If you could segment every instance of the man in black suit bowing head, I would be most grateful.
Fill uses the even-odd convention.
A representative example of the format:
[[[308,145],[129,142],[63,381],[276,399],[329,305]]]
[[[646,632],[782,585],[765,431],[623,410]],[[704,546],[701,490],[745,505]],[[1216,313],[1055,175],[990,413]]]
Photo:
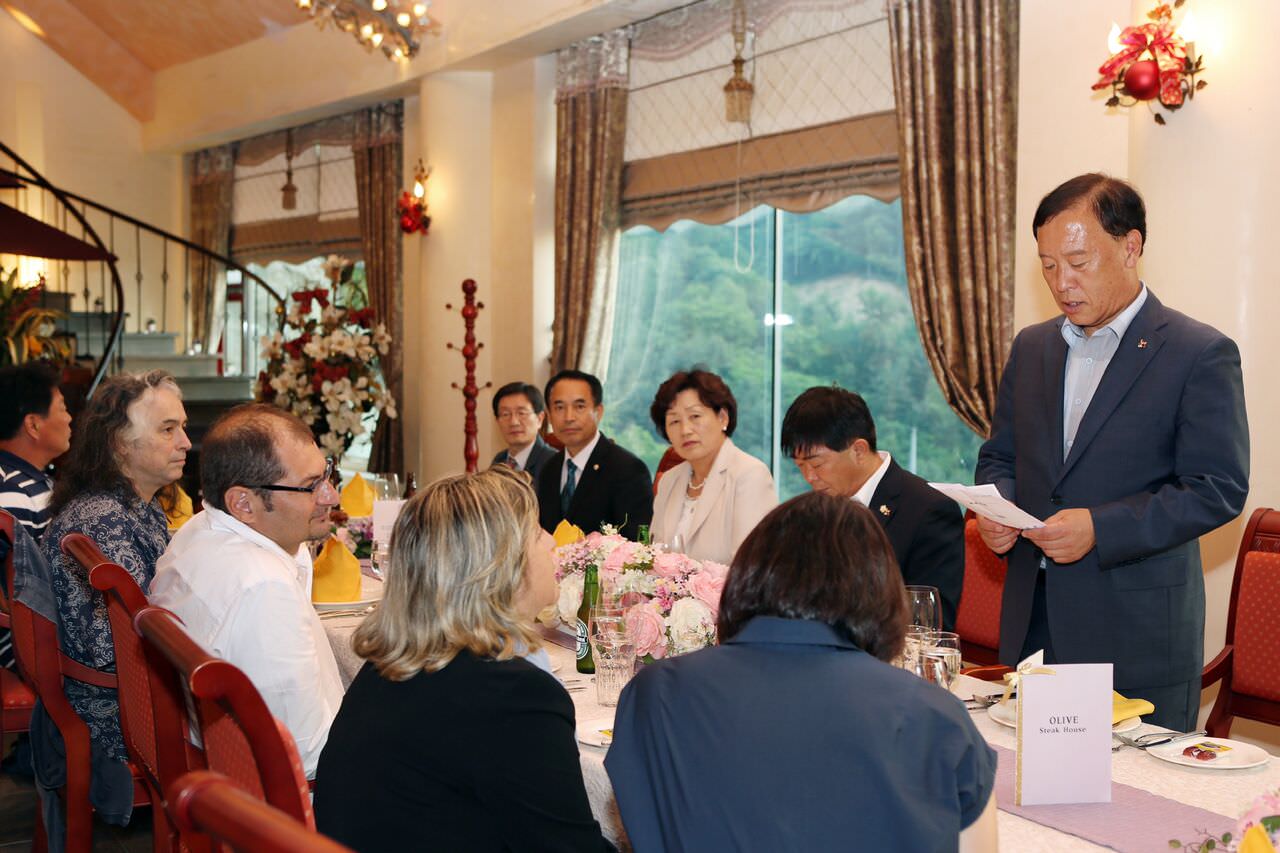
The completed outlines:
[[[922,478],[900,467],[887,451],[877,450],[875,424],[862,396],[834,385],[807,389],[790,406],[784,418],[781,435],[781,450],[790,455],[812,490],[858,501],[869,508],[885,529],[906,584],[934,586],[940,590],[944,628],[953,631],[963,577],[964,549],[964,519],[957,504],[928,485]]]
[[[641,460],[600,433],[599,424],[604,414],[602,385],[596,376],[576,370],[562,370],[550,379],[546,386],[545,395],[553,432],[565,448],[543,467],[537,483],[541,526],[551,532],[565,518],[588,533],[599,529],[602,524],[614,524],[626,538],[635,539],[640,525],[651,523],[653,507],[653,488],[649,470]]]

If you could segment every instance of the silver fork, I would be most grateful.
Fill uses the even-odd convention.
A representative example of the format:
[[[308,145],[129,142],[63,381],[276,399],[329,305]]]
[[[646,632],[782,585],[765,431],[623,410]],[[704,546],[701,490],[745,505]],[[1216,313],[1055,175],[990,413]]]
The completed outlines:
[[[1132,747],[1136,749],[1145,750],[1151,747],[1165,744],[1179,740],[1198,737],[1208,735],[1204,729],[1191,732],[1182,733],[1170,732],[1153,732],[1133,738],[1129,738],[1122,735],[1113,733],[1113,737],[1123,745]]]

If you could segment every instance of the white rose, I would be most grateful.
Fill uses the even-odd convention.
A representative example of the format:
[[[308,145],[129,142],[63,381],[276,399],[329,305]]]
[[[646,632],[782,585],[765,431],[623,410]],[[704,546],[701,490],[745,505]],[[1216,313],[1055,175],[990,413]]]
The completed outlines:
[[[582,603],[584,584],[584,574],[571,574],[564,577],[560,582],[557,608],[561,619],[567,626],[576,624],[577,613]]]
[[[676,601],[665,621],[674,647],[674,654],[682,654],[705,647],[714,630],[715,618],[710,609],[702,602],[695,598],[685,598]]]

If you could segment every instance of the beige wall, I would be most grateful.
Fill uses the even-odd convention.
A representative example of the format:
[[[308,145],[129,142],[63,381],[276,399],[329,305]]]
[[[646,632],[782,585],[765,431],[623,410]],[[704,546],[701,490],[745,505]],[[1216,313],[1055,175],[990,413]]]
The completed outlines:
[[[1131,180],[1144,194],[1149,212],[1149,239],[1141,274],[1164,303],[1213,325],[1235,339],[1241,348],[1252,445],[1251,493],[1243,517],[1202,539],[1207,592],[1206,661],[1221,651],[1235,553],[1245,520],[1255,507],[1280,505],[1280,451],[1272,437],[1280,433],[1280,411],[1266,367],[1277,355],[1272,319],[1280,314],[1280,294],[1263,264],[1273,235],[1280,232],[1280,212],[1273,201],[1280,186],[1280,162],[1273,153],[1280,133],[1280,101],[1258,86],[1272,60],[1271,38],[1280,28],[1280,5],[1271,0],[1195,0],[1193,5],[1201,30],[1197,46],[1205,56],[1209,87],[1161,128],[1145,107],[1108,114],[1099,95],[1089,97],[1094,68],[1106,57],[1105,38],[1113,19],[1124,26],[1142,19],[1150,3],[1089,0],[1060,4],[1023,2],[1020,61],[1017,326],[1051,316],[1054,307],[1039,276],[1030,220],[1039,197],[1062,180],[1083,171],[1100,170]],[[1274,730],[1240,721],[1232,733],[1268,739],[1273,752],[1280,741]],[[1098,61],[1082,61],[1086,46],[1093,47]],[[1214,694],[1205,692],[1205,713]]]
[[[168,230],[175,230],[181,216],[181,162],[176,155],[145,152],[140,123],[10,16],[0,10],[0,138],[54,184]],[[143,243],[144,300],[150,310],[143,313],[159,319],[160,267],[157,247]],[[117,231],[116,249],[128,294],[127,303],[132,306],[137,266],[132,234]],[[18,194],[18,205],[37,217],[52,219],[57,205],[49,204],[42,213],[39,203],[25,201],[35,193],[29,190]],[[83,266],[73,265],[69,288],[77,292],[83,288]],[[52,288],[62,287],[56,262],[46,262]],[[91,292],[96,299],[98,272],[93,268],[90,279]],[[170,300],[170,316],[178,323],[177,300]],[[73,306],[79,311],[84,301],[78,299]],[[3,196],[7,203],[14,195],[6,191]],[[102,220],[90,218],[96,229]]]

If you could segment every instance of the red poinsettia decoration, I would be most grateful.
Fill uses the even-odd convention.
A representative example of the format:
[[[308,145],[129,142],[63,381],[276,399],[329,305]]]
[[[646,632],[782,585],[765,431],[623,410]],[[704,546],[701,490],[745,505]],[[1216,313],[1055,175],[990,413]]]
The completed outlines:
[[[1185,0],[1176,0],[1173,4],[1159,4],[1148,13],[1149,23],[1127,27],[1120,32],[1117,45],[1112,45],[1114,52],[1099,68],[1100,79],[1091,87],[1096,90],[1112,87],[1113,93],[1106,106],[1129,106],[1139,101],[1151,101],[1155,99],[1165,108],[1172,111],[1182,107],[1185,98],[1194,98],[1194,93],[1208,84],[1195,78],[1203,69],[1202,58],[1194,56],[1186,41],[1172,22],[1173,10],[1182,5]],[[1165,124],[1164,118],[1157,113],[1154,118],[1158,124]],[[1122,97],[1133,98],[1127,104]]]
[[[397,212],[402,233],[411,234],[418,232],[427,233],[431,223],[431,218],[427,212],[426,193],[425,186],[431,171],[423,166],[423,161],[419,159],[415,172],[415,181],[412,191],[403,191],[397,203]]]

